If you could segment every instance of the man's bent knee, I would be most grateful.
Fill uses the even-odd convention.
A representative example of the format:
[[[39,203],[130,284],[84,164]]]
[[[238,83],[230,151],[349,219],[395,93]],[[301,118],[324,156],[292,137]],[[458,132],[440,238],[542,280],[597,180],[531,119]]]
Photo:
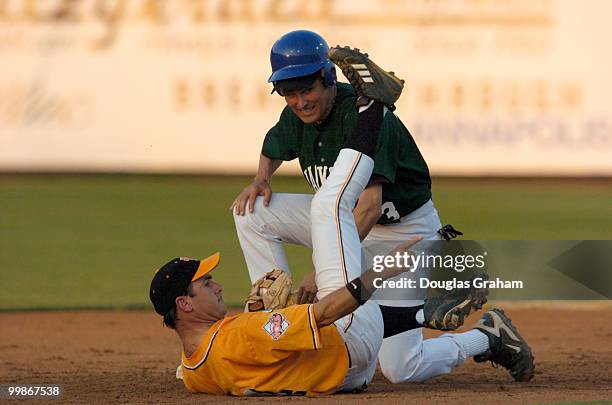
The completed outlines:
[[[310,212],[310,216],[311,220],[317,220],[325,222],[329,219],[334,217],[335,205],[334,199],[321,193],[317,193],[313,198],[311,203]]]
[[[415,371],[415,367],[409,367],[405,364],[399,364],[399,362],[394,364],[380,364],[382,373],[386,379],[390,382],[395,384],[400,383],[411,381],[418,382],[415,380],[411,379]]]
[[[265,208],[263,204],[263,200],[264,200],[262,196],[257,196],[254,204],[254,208],[253,213],[249,212],[248,205],[248,201],[245,207],[244,215],[238,215],[235,207],[232,211],[233,218],[236,225],[246,223],[250,219],[257,218],[262,212]]]

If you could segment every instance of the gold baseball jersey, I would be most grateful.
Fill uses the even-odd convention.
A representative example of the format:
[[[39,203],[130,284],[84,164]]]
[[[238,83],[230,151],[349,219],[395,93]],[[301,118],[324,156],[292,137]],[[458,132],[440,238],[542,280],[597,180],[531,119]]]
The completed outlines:
[[[349,356],[344,341],[334,325],[317,329],[312,305],[296,305],[275,311],[245,313],[226,318],[215,323],[204,336],[201,343],[191,357],[182,356],[184,384],[190,391],[237,396],[272,393],[314,396],[333,393],[343,382],[349,367]]]

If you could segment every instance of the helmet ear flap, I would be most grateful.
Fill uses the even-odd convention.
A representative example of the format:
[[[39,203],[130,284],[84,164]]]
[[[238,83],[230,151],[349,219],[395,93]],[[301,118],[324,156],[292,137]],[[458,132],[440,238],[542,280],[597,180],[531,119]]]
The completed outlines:
[[[335,67],[333,64],[329,64],[331,65],[325,67],[322,69],[322,73],[323,83],[325,87],[331,87],[335,85],[337,80],[337,77]]]

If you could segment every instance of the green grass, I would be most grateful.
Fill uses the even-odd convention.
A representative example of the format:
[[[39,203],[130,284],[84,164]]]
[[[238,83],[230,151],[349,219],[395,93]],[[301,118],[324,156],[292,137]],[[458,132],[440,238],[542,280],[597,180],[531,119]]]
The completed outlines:
[[[215,276],[224,285],[226,302],[239,305],[248,290],[248,278],[228,207],[235,196],[251,179],[246,177],[93,175],[89,176],[0,175],[0,309],[120,307],[149,307],[148,286],[155,268],[176,256],[202,257],[218,250],[222,252],[222,266]],[[612,189],[610,182],[545,181],[541,182],[441,180],[434,183],[435,202],[444,222],[451,222],[471,239],[612,239]],[[312,268],[309,250],[290,246],[287,251],[297,279]],[[273,183],[275,192],[310,192],[302,178],[279,177]]]
[[[557,180],[485,180],[481,181],[451,180],[446,179],[434,183],[434,200],[443,222],[450,222],[465,233],[465,238],[475,239],[526,240],[540,239],[565,240],[598,239],[612,239],[612,181],[580,180],[561,181]]]

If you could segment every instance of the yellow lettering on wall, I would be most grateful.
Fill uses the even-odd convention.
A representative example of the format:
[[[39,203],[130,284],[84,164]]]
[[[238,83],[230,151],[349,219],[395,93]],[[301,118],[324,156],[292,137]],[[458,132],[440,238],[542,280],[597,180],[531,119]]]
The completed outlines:
[[[126,7],[126,0],[97,0],[95,4],[94,13],[96,17],[102,22],[105,28],[105,31],[103,36],[92,43],[93,49],[107,47],[114,41],[118,33],[120,22],[124,16]]]

